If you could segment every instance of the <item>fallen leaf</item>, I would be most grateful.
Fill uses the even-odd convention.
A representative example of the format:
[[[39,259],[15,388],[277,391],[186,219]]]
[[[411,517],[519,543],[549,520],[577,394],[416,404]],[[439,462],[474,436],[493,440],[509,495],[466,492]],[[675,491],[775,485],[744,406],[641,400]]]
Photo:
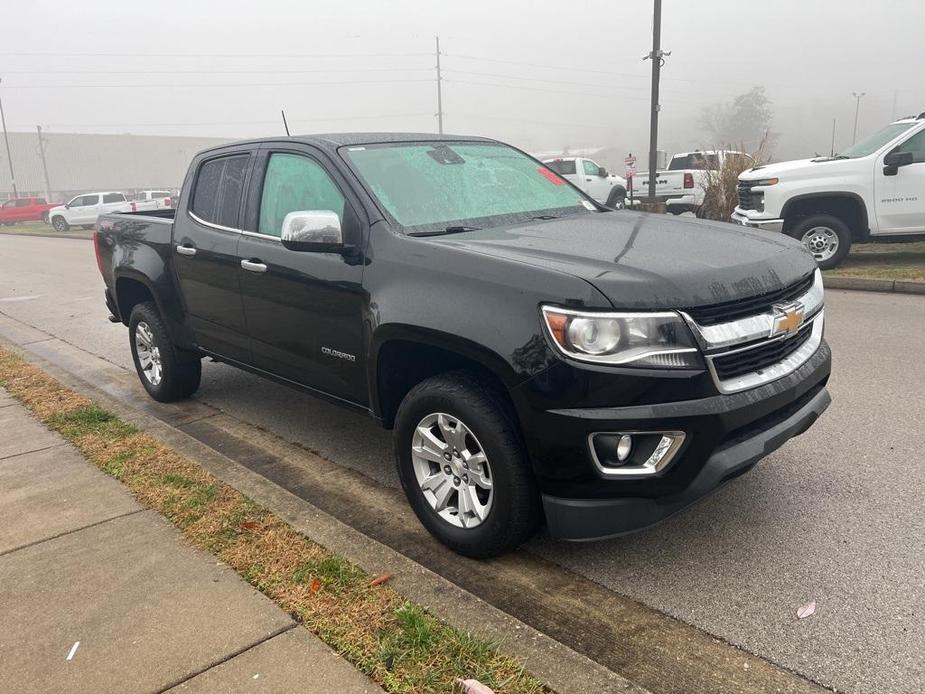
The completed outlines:
[[[259,527],[259,523],[255,521],[245,521],[240,524],[241,529],[254,529]]]
[[[810,601],[799,607],[797,611],[797,616],[800,620],[808,617],[814,614],[816,607],[816,601]]]
[[[456,681],[462,694],[494,694],[494,690],[474,679],[457,679]]]
[[[382,574],[370,581],[369,586],[372,587],[380,585],[390,580],[394,576],[391,574],[385,573],[387,574]]]
[[[321,583],[319,579],[313,578],[309,585],[309,589],[311,593],[315,593],[319,591],[321,587]]]

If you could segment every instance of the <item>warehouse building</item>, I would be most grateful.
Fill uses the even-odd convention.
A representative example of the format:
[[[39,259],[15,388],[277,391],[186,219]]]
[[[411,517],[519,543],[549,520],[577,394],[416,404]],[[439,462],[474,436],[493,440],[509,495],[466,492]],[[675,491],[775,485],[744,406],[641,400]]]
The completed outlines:
[[[203,149],[226,141],[214,138],[64,133],[10,132],[8,136],[17,191],[20,196],[36,195],[54,201],[66,201],[78,193],[101,190],[122,191],[128,193],[145,189],[179,189],[193,154]],[[0,141],[0,201],[14,196],[6,150]]]

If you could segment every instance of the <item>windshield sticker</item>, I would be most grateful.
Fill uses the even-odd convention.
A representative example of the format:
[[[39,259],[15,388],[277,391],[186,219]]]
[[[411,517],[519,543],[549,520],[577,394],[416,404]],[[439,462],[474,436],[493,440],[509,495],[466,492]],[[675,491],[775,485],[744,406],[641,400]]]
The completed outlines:
[[[544,167],[538,167],[537,172],[539,173],[552,183],[556,185],[564,185],[564,180],[552,171]]]
[[[588,200],[580,199],[579,202],[584,208],[590,211],[595,211],[596,207],[590,202]]]
[[[456,165],[465,163],[465,160],[456,152],[447,145],[437,145],[431,150],[427,152],[428,156],[438,163],[444,165]]]

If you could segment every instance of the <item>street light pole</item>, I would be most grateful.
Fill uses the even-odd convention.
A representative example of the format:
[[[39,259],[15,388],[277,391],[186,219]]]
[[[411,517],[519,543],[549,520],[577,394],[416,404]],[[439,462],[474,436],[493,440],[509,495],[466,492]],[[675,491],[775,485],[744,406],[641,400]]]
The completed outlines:
[[[859,113],[860,100],[867,93],[863,92],[852,92],[852,96],[856,97],[856,110],[854,122],[854,129],[853,140],[852,144],[856,143],[857,136]]]
[[[442,93],[442,77],[440,59],[441,54],[440,49],[439,35],[435,36],[436,42],[436,73],[437,95],[437,106],[438,130],[439,134],[443,134],[443,116]]]
[[[660,70],[664,61],[664,57],[671,54],[660,49],[661,15],[662,0],[654,0],[653,33],[653,46],[652,51],[645,59],[650,59],[652,63],[650,123],[648,194],[649,200],[654,202],[657,176],[656,172],[657,162],[658,132],[658,117],[660,109],[659,95]]]
[[[2,105],[2,97],[0,97],[0,122],[2,122],[2,126],[10,174],[13,194],[14,198],[18,196],[16,185],[15,176],[6,126],[5,122],[5,118]],[[0,83],[2,83],[2,78],[0,78]]]

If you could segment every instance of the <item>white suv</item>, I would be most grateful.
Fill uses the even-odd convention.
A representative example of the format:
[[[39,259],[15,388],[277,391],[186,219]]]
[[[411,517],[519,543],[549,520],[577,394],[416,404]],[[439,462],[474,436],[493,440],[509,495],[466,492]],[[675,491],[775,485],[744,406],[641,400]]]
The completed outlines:
[[[732,221],[748,226],[783,232],[802,241],[823,269],[835,268],[847,255],[851,244],[887,240],[925,240],[925,112],[918,117],[898,120],[836,156],[778,163],[749,169],[739,176],[738,203],[732,216]]]
[[[47,212],[49,221],[55,230],[59,232],[67,231],[72,226],[82,226],[90,229],[96,222],[98,217],[103,214],[131,211],[131,204],[122,192],[98,192],[78,195],[62,206],[55,207]]]

